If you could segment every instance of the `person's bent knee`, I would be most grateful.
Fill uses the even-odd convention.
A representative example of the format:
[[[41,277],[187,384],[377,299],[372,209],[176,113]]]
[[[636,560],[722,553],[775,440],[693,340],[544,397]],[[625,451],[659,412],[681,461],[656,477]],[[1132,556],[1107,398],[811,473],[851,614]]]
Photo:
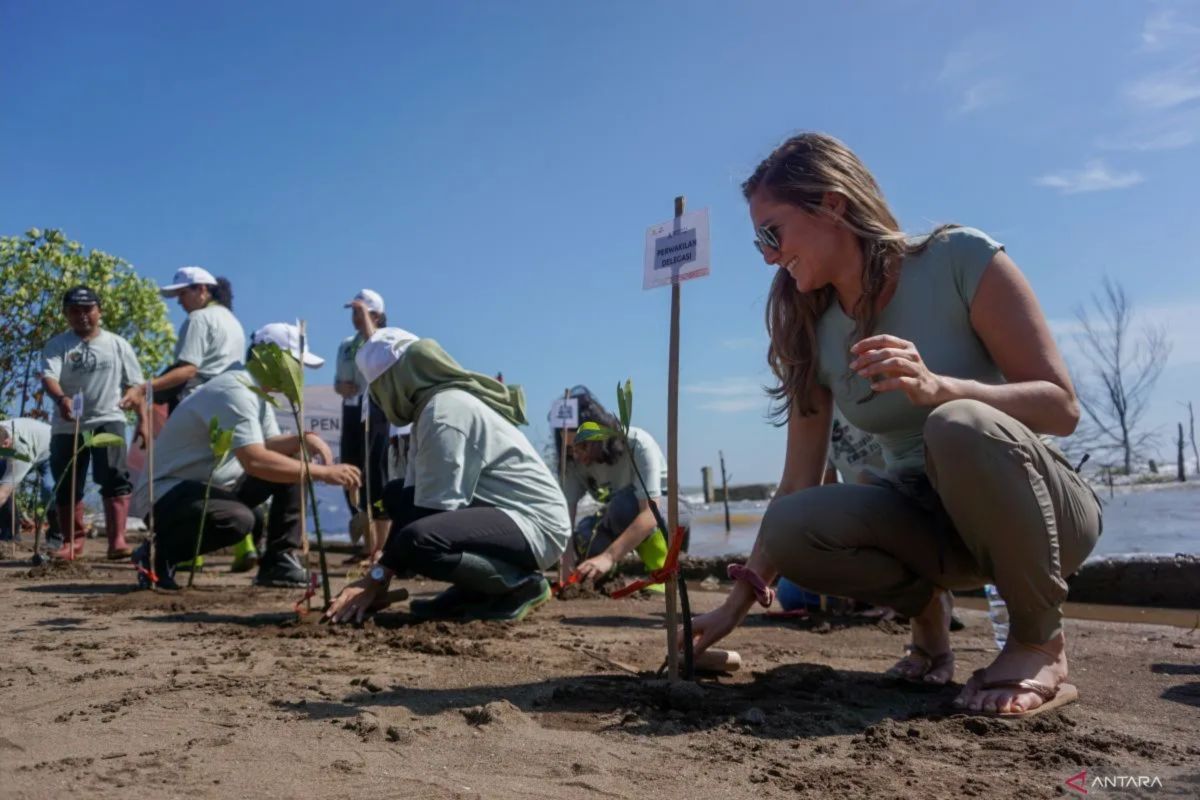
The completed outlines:
[[[942,404],[932,411],[924,424],[923,437],[927,454],[934,458],[950,455],[958,455],[975,447],[984,441],[985,432],[994,419],[997,410],[981,401],[969,399],[959,399]]]
[[[820,548],[815,546],[818,535],[817,527],[811,521],[814,493],[821,491],[823,487],[813,487],[776,500],[766,510],[761,525],[760,534],[764,550],[773,566],[792,581],[802,582],[807,572],[817,565]]]

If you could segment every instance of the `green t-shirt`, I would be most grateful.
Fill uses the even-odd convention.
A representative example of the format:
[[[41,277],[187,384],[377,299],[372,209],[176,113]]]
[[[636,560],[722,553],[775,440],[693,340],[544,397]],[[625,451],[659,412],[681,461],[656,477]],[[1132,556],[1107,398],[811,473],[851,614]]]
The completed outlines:
[[[51,426],[43,422],[28,418],[0,421],[0,425],[9,435],[12,440],[10,447],[30,458],[28,462],[15,459],[8,460],[8,466],[0,480],[0,485],[14,486],[19,484],[32,468],[47,461],[50,456]]]
[[[440,391],[426,405],[416,422],[409,452],[409,479],[415,490],[414,504],[423,508],[450,510],[462,509],[477,499],[499,509],[510,516],[523,533],[541,569],[555,564],[567,545],[570,527],[565,501],[555,479],[526,437],[513,425],[474,396],[459,389]]]
[[[970,323],[970,305],[991,258],[1004,247],[977,229],[957,227],[940,236],[921,253],[903,261],[895,293],[880,315],[874,332],[891,335],[913,342],[925,363],[936,374],[997,385],[1006,381]],[[882,447],[888,473],[924,472],[923,425],[933,408],[913,406],[902,391],[887,391],[866,402],[858,402],[870,396],[870,382],[847,369],[853,358],[849,350],[854,342],[854,322],[835,301],[818,322],[819,382],[830,389],[837,407],[851,425],[874,436]]]
[[[247,386],[253,381],[245,370],[235,369],[218,375],[189,394],[170,416],[155,440],[155,500],[159,500],[176,485],[186,480],[206,482],[215,460],[210,446],[209,429],[211,419],[215,416],[222,430],[233,430],[232,450],[263,442],[280,433],[273,409]],[[232,451],[213,475],[213,486],[232,490],[245,473]],[[148,478],[143,474],[134,491],[132,503],[135,515],[141,516],[149,512]]]
[[[181,326],[175,352],[175,360],[196,366],[198,371],[196,377],[188,382],[189,392],[197,386],[230,369],[242,369],[246,350],[246,338],[243,328],[232,312],[218,303],[214,302],[203,308],[191,312]]]
[[[92,340],[83,340],[71,330],[51,338],[43,350],[42,375],[57,380],[68,398],[82,391],[84,404],[80,430],[91,430],[104,423],[125,421],[126,415],[118,406],[126,388],[143,383],[143,375],[132,347],[123,337],[102,329]],[[73,433],[75,423],[63,419],[56,404],[52,427],[53,433]]]
[[[607,490],[610,495],[632,486],[637,499],[648,499],[662,496],[667,482],[667,464],[660,447],[650,434],[642,429],[630,426],[629,440],[634,460],[646,486],[644,493],[628,455],[623,453],[613,464],[596,463],[585,466],[573,460],[568,461],[564,491],[569,509],[574,509],[585,493],[595,493],[602,489]]]

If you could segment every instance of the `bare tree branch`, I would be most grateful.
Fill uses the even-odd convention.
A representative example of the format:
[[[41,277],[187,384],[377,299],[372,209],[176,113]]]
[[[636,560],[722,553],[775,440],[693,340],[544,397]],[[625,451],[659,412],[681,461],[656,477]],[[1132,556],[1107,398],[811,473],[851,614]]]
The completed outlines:
[[[1091,309],[1080,306],[1075,312],[1082,331],[1076,338],[1088,364],[1088,371],[1076,379],[1077,393],[1084,416],[1081,432],[1074,437],[1076,446],[1086,442],[1095,449],[1119,453],[1126,472],[1131,471],[1133,460],[1157,441],[1154,432],[1141,430],[1153,389],[1171,352],[1171,343],[1165,327],[1148,325],[1139,330],[1136,341],[1130,331],[1133,315],[1133,307],[1123,287],[1105,276],[1101,292],[1091,295]]]

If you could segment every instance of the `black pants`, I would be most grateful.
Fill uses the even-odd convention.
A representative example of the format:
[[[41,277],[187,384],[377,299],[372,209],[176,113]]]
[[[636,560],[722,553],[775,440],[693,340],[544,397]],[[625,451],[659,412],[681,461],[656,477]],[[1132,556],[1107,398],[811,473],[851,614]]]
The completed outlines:
[[[579,561],[594,557],[604,552],[633,522],[640,512],[639,498],[631,486],[614,493],[599,512],[577,520],[572,540],[572,546]],[[691,515],[690,505],[680,500],[677,525],[683,529],[684,540],[681,547],[681,552],[687,552],[690,535]],[[662,515],[666,520],[666,498],[654,498]]]
[[[300,520],[301,493],[299,484],[277,484],[246,475],[234,492],[214,487],[210,491],[200,552],[205,553],[235,544],[252,532],[256,541],[260,538],[264,522],[254,508],[271,499],[270,515],[266,525],[267,538],[266,551],[269,554],[302,547]],[[168,561],[174,563],[190,560],[193,556],[204,503],[205,484],[198,481],[185,481],[177,485],[155,502],[154,509],[158,546]]]
[[[470,552],[504,561],[533,573],[539,567],[524,534],[508,514],[492,506],[477,502],[466,508],[453,511],[443,511],[424,508],[414,505],[415,487],[406,487],[399,481],[392,481],[385,487],[383,501],[392,521],[391,530],[381,556],[381,564],[397,572],[410,570],[435,580],[453,582],[452,575],[464,552]]]
[[[364,471],[368,456],[370,460],[369,488],[372,503],[382,498],[388,461],[389,430],[387,418],[375,403],[371,401],[370,414],[371,435],[369,444],[365,442],[365,426],[361,417],[361,407],[343,405],[339,456],[341,463],[353,465]],[[358,498],[353,498],[348,491],[344,494],[351,513],[365,510],[367,503],[367,483],[360,489]],[[376,519],[387,519],[386,504],[383,512],[377,504],[372,510]]]
[[[101,496],[107,498],[121,497],[132,493],[132,488],[126,462],[126,446],[103,448],[84,448],[78,452],[75,463],[76,497],[71,499],[71,479],[68,473],[72,455],[82,443],[82,433],[78,441],[72,433],[52,434],[50,459],[52,475],[59,483],[56,498],[58,505],[71,505],[83,499],[89,462],[92,467],[93,480],[100,488]],[[112,433],[124,439],[126,427],[124,421],[104,423],[93,429],[93,433]]]

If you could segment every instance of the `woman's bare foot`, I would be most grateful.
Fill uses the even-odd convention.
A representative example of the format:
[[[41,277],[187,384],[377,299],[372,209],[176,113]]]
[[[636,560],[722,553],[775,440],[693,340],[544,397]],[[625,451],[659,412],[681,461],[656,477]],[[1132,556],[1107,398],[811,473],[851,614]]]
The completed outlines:
[[[950,643],[949,627],[953,606],[953,599],[949,592],[936,588],[928,606],[910,620],[912,635],[912,651],[886,672],[886,676],[906,681],[921,682],[933,685],[945,685],[952,679],[954,671],[954,661]]]
[[[1031,679],[1048,687],[1056,688],[1067,679],[1067,661],[1065,653],[1065,637],[1061,634],[1047,643],[1036,645],[1022,644],[1010,638],[999,655],[986,669],[979,672],[967,683],[955,702],[956,706],[973,711],[1014,714],[1028,711],[1041,705],[1045,701],[1039,693],[1014,687],[980,690],[982,684],[999,681],[1016,683],[1022,680]]]

